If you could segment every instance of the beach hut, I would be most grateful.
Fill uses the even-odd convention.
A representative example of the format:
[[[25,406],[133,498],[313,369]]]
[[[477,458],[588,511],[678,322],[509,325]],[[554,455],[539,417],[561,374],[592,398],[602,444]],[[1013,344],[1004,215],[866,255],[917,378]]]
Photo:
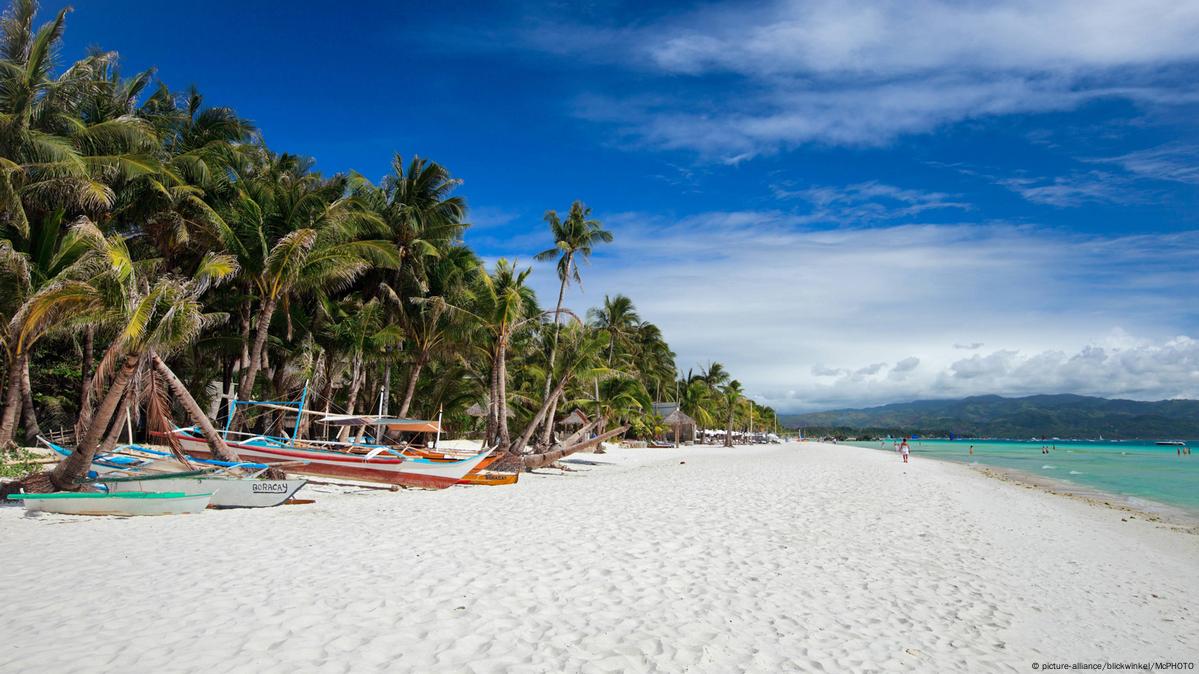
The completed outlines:
[[[681,439],[690,442],[695,442],[697,424],[693,418],[683,412],[677,403],[653,403],[654,413],[662,417],[665,424],[673,429],[674,442],[677,447]]]

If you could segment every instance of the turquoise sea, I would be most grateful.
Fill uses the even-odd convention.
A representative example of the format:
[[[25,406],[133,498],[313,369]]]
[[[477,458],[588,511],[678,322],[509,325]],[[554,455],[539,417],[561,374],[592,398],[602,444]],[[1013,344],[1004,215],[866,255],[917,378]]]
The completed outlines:
[[[1192,454],[1179,457],[1175,446],[1160,446],[1146,441],[1064,441],[920,440],[910,441],[913,459],[928,457],[965,463],[974,463],[1018,471],[1108,493],[1126,499],[1133,505],[1145,507],[1147,501],[1174,506],[1199,516],[1199,441],[1188,441]],[[893,442],[849,442],[853,445],[894,452]],[[1042,446],[1052,447],[1047,455],[1042,452]],[[972,444],[974,449],[973,457],[967,452]]]

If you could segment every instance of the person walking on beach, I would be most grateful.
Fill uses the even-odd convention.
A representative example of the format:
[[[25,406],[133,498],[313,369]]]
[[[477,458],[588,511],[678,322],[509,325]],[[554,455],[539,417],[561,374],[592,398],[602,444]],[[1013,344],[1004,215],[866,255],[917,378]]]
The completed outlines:
[[[908,444],[906,437],[901,443],[899,448],[904,464],[909,463],[909,458],[910,448]]]
[[[969,448],[969,455],[973,456],[973,449],[974,449],[973,445],[970,445]]]

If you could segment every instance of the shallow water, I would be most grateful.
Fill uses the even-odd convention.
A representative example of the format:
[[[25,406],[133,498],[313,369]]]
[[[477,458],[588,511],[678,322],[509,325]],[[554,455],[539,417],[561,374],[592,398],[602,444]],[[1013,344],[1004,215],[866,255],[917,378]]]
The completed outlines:
[[[1096,489],[1133,500],[1142,499],[1178,507],[1199,514],[1199,445],[1199,441],[1189,441],[1193,454],[1179,456],[1176,448],[1142,441],[1024,441],[916,440],[911,442],[913,457],[927,456],[964,463],[974,463],[1019,471]],[[857,446],[893,451],[893,442],[852,442]],[[1042,452],[1042,446],[1050,447],[1048,455]],[[973,457],[968,453],[971,445],[975,447]]]

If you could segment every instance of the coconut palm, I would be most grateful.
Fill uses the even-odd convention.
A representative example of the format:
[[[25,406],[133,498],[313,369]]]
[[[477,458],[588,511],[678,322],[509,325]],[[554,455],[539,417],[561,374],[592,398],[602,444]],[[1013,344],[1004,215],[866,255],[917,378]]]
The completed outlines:
[[[608,334],[607,362],[611,365],[618,347],[622,348],[630,344],[632,338],[640,322],[640,318],[631,299],[621,293],[614,296],[605,295],[602,306],[588,311],[589,324]]]
[[[377,232],[379,223],[357,200],[349,196],[336,196],[345,186],[339,182],[329,183],[308,172],[306,166],[289,156],[273,157],[263,176],[251,179],[236,200],[224,242],[246,271],[258,301],[252,342],[248,346],[248,358],[239,388],[243,396],[252,396],[258,373],[262,368],[272,319],[280,305],[289,302],[292,293],[345,288],[371,268],[397,268],[400,256],[393,244],[385,240],[360,238],[362,234]]]
[[[724,447],[732,447],[732,432],[737,411],[744,403],[744,392],[740,383],[736,380],[732,380],[721,389],[722,401],[726,408],[727,412],[727,417],[726,432],[724,442]]]
[[[118,235],[105,236],[86,219],[72,229],[89,250],[71,272],[33,295],[14,320],[19,322],[18,349],[27,348],[51,331],[75,328],[86,323],[110,329],[115,335],[103,358],[95,383],[111,379],[85,432],[71,456],[60,463],[50,475],[51,485],[60,490],[77,489],[75,482],[85,474],[103,438],[123,423],[118,414],[129,393],[129,383],[147,355],[167,354],[190,343],[204,328],[225,317],[204,312],[200,298],[208,289],[236,273],[236,262],[230,256],[209,253],[191,278],[159,274],[154,261],[134,261],[124,239]],[[222,442],[215,438],[215,453],[229,455]]]
[[[19,264],[14,260],[4,267],[11,272],[5,276],[4,295],[15,305],[12,314],[20,313],[20,307],[41,289],[48,286],[73,266],[86,251],[88,247],[74,231],[64,230],[62,226],[63,212],[59,210],[33,222],[24,232],[0,229],[5,237],[3,248],[5,255],[20,256]],[[0,447],[11,441],[18,415],[23,417],[27,442],[31,442],[41,433],[34,409],[29,374],[30,353],[28,348],[19,348],[19,339],[9,342],[8,358],[9,378],[4,411],[0,415]]]
[[[581,257],[585,263],[589,260],[595,246],[601,243],[610,243],[613,239],[612,233],[605,230],[599,221],[590,218],[591,210],[579,201],[574,201],[565,220],[561,219],[555,211],[549,211],[544,215],[555,241],[555,246],[536,255],[538,261],[547,261],[557,258],[557,270],[560,286],[553,316],[554,326],[552,342],[548,358],[547,376],[545,380],[543,399],[548,398],[551,389],[560,331],[563,299],[565,290],[571,281],[581,285],[582,281],[576,257]],[[551,406],[543,432],[542,443],[548,443],[553,429],[555,409]]]
[[[418,296],[410,297],[407,305],[401,307],[401,321],[407,341],[411,346],[412,357],[407,382],[398,413],[401,418],[408,414],[422,370],[434,356],[447,352],[451,347],[460,345],[468,329],[461,316],[450,310],[452,306],[461,304],[466,301],[472,274],[479,264],[477,257],[465,246],[451,246],[437,258],[426,263],[423,278],[426,290]]]
[[[513,262],[501,257],[496,263],[494,272],[489,273],[482,264],[478,265],[471,292],[465,305],[452,307],[455,311],[473,319],[477,328],[486,335],[486,347],[491,365],[485,443],[507,447],[512,445],[508,423],[508,351],[514,336],[518,331],[542,317],[543,313],[538,308],[534,291],[526,284],[532,269],[519,270]]]

